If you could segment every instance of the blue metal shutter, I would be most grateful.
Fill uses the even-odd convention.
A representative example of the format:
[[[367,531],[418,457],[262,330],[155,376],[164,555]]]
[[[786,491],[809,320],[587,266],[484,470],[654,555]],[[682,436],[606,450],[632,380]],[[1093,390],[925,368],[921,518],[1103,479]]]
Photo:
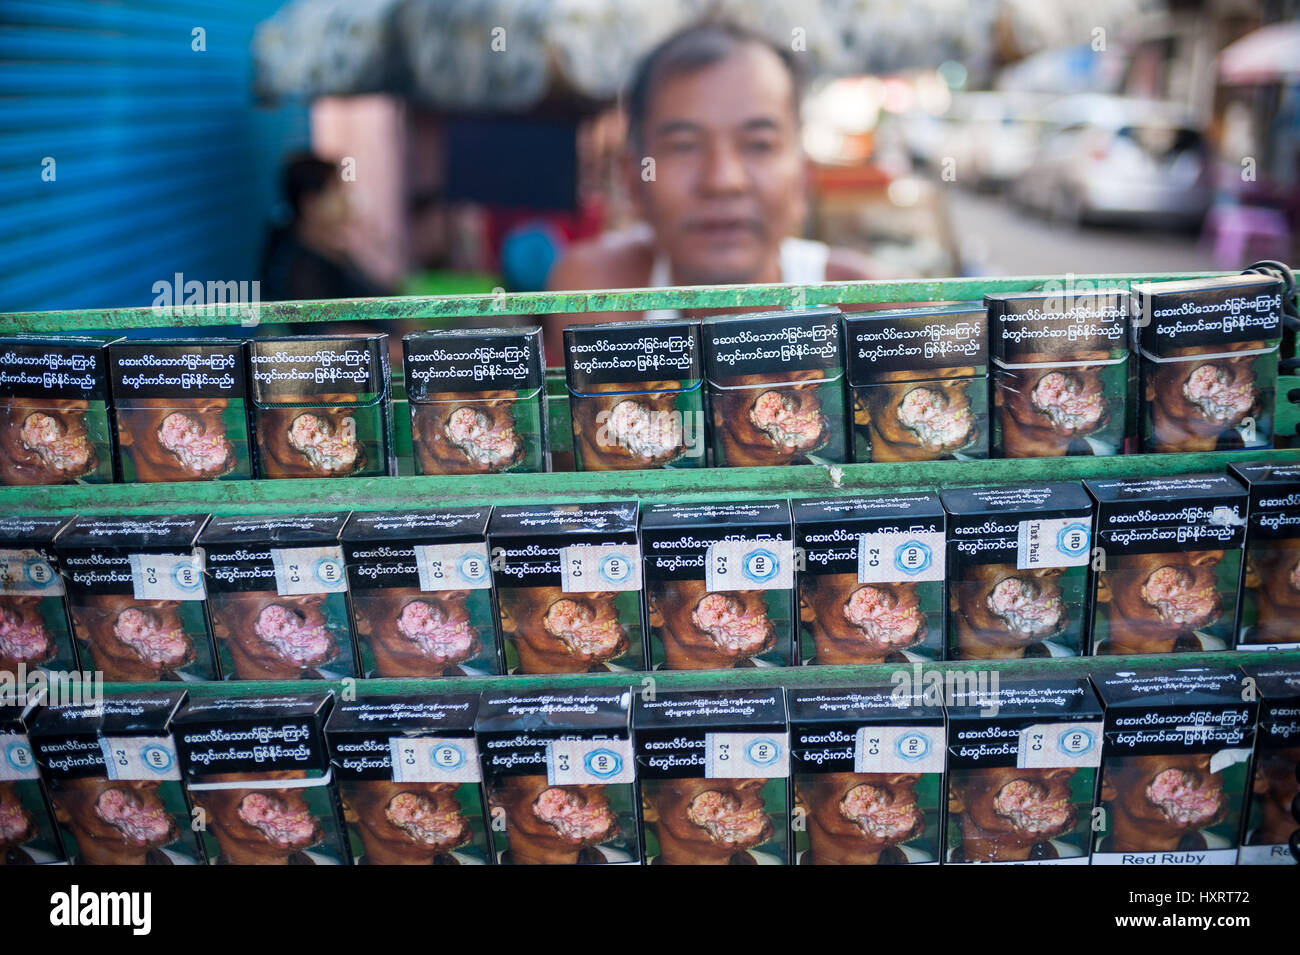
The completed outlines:
[[[182,272],[187,282],[255,280],[268,217],[278,197],[277,171],[284,152],[308,145],[308,116],[303,103],[266,109],[253,104],[250,44],[254,26],[281,6],[281,0],[0,0],[0,311],[148,305],[154,300],[153,284]],[[206,51],[193,50],[195,27],[204,29]],[[42,180],[45,157],[54,160],[54,181]]]

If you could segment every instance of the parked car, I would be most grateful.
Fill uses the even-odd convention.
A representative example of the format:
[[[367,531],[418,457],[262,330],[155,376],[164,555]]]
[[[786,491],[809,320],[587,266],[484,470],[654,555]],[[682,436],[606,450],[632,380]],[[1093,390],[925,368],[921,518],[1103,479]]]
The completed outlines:
[[[1002,188],[1018,178],[1033,159],[1039,135],[1037,115],[1043,100],[1041,96],[1016,92],[978,91],[955,95],[950,107],[942,117],[932,117],[920,112],[908,117],[904,125],[904,138],[913,157],[939,175],[951,175],[957,184],[989,189]]]
[[[1032,162],[1010,189],[1013,200],[1064,222],[1140,222],[1188,228],[1199,225],[1213,199],[1210,153],[1204,137],[1190,112],[1176,104],[1112,96],[1087,94],[1067,97],[1050,105],[1042,113],[1045,131]]]

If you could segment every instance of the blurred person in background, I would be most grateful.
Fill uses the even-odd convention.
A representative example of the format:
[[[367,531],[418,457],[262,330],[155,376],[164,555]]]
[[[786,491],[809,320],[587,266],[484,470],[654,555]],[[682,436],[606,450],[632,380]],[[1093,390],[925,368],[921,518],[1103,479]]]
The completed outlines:
[[[634,73],[625,98],[629,139],[624,165],[625,180],[642,223],[571,246],[551,272],[547,284],[552,290],[657,287],[705,284],[808,283],[882,278],[884,272],[864,254],[799,237],[809,207],[809,168],[801,146],[799,111],[801,79],[798,55],[741,26],[725,22],[707,22],[680,30],[647,54]],[[561,329],[566,325],[633,318],[623,313],[584,313],[546,316],[546,349],[552,365],[563,355]],[[645,313],[646,318],[665,318],[678,313],[661,309]]]
[[[289,156],[282,170],[282,197],[291,210],[291,221],[271,230],[264,253],[261,272],[261,298],[267,301],[288,301],[383,296],[392,293],[367,276],[352,260],[347,251],[347,234],[352,212],[338,165],[308,153]]]

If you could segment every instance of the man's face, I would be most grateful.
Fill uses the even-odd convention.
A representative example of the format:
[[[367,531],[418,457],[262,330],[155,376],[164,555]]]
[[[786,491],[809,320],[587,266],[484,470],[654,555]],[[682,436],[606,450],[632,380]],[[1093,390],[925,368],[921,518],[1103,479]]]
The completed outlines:
[[[1016,648],[1032,645],[1060,633],[1068,625],[1068,615],[1059,582],[1062,571],[1054,568],[1029,571],[1018,570],[1013,564],[972,565],[956,586],[954,611],[960,624],[964,623],[972,632],[972,641],[986,646]]]
[[[1102,800],[1118,803],[1119,809],[1132,819],[1143,823],[1149,832],[1179,832],[1203,829],[1221,820],[1228,810],[1221,775],[1210,772],[1210,754],[1135,757],[1122,760],[1112,773],[1112,780],[1103,781]]]
[[[708,67],[666,78],[651,95],[643,122],[641,150],[655,161],[653,181],[643,180],[643,156],[630,156],[629,172],[642,213],[654,228],[659,246],[670,257],[676,281],[687,284],[730,284],[756,281],[764,265],[772,260],[783,237],[798,233],[806,209],[804,172],[791,76],[774,52],[748,43]]]
[[[1223,600],[1217,589],[1217,566],[1225,555],[1223,551],[1183,551],[1174,553],[1136,555],[1120,559],[1108,573],[1100,575],[1098,601],[1110,603],[1112,615],[1136,628],[1172,636],[1190,632],[1213,623],[1223,614]]]
[[[457,785],[446,783],[399,783],[382,780],[367,781],[350,784],[344,792],[345,809],[355,815],[366,842],[382,843],[388,849],[411,855],[431,855],[450,851],[468,842],[473,834],[469,821],[463,814],[456,795]]]
[[[1022,848],[1041,843],[1071,830],[1077,821],[1077,809],[1071,798],[1070,781],[1075,771],[1071,769],[1019,769],[1014,766],[965,771],[952,779],[949,811],[965,813],[988,837],[995,838],[1004,845]]]
[[[643,799],[651,818],[678,843],[692,846],[705,855],[720,851],[731,853],[743,851],[768,841],[773,836],[773,825],[766,811],[762,793],[767,779],[673,779],[651,781],[643,784]]]
[[[492,792],[490,798],[493,806],[505,808],[510,830],[522,834],[531,840],[551,845],[558,849],[573,850],[594,846],[611,839],[619,833],[619,826],[604,785],[551,786],[544,776],[506,777]]]
[[[21,844],[32,836],[36,829],[35,819],[23,806],[14,783],[0,783],[0,848],[10,848]]]
[[[279,855],[305,849],[322,841],[324,833],[302,793],[296,789],[229,789],[206,791],[195,795],[195,802],[205,809],[224,852],[236,849],[261,855]]]
[[[763,591],[707,592],[705,580],[668,581],[654,597],[651,606],[651,624],[661,629],[669,668],[714,668],[731,666],[765,652],[776,644],[776,632]]]
[[[105,778],[92,777],[66,780],[52,796],[61,819],[70,823],[80,838],[84,835],[100,846],[128,849],[146,849],[166,845],[178,837],[177,826],[162,802],[158,783],[143,781],[111,781]]]
[[[859,584],[856,574],[808,576],[801,583],[805,605],[800,610],[820,641],[837,644],[836,649],[861,657],[862,662],[875,662],[894,652],[914,646],[923,641],[928,633],[927,621],[920,608],[918,595],[914,584]]]
[[[617,593],[603,592],[566,594],[559,587],[501,588],[498,595],[503,628],[515,636],[521,657],[520,665],[523,672],[577,672],[615,658],[626,651],[629,645],[629,636],[615,603]]]
[[[914,774],[874,774],[831,773],[806,776],[801,779],[798,788],[800,798],[805,804],[814,824],[836,839],[871,850],[877,850],[903,842],[919,834],[924,828],[923,816],[917,805],[916,785],[921,776]]]

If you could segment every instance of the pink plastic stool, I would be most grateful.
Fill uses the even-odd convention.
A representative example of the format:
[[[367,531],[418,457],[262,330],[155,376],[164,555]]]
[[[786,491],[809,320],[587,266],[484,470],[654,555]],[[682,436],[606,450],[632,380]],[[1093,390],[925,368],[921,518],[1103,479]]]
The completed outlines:
[[[1291,238],[1287,220],[1281,212],[1263,207],[1234,204],[1219,204],[1212,207],[1205,220],[1202,238],[1203,245],[1213,245],[1213,261],[1217,268],[1227,270],[1240,268],[1251,261],[1262,258],[1284,259],[1289,255]]]

